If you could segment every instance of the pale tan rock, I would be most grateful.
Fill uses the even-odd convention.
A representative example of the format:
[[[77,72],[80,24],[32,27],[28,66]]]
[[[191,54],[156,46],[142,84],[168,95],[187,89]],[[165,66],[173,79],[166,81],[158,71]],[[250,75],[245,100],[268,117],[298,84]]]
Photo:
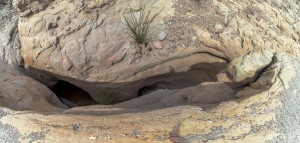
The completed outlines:
[[[2,71],[2,79],[0,105],[16,110],[33,110],[29,111],[15,111],[5,108],[0,108],[0,138],[2,142],[10,143],[21,142],[129,142],[248,142],[297,142],[299,137],[299,99],[297,95],[299,88],[299,59],[283,52],[299,56],[299,3],[295,1],[238,1],[234,0],[216,1],[132,0],[85,0],[79,1],[53,0],[15,0],[15,6],[21,11],[18,27],[23,54],[18,46],[17,23],[18,14],[10,13],[11,4],[4,6],[9,20],[0,20],[0,58],[13,65],[22,65],[22,56],[27,67],[50,72],[57,78],[68,81],[88,91],[96,99],[102,91],[116,92],[111,96],[117,100],[126,100],[136,97],[136,93],[143,87],[155,84],[162,88],[188,86],[182,89],[159,90],[135,99],[115,105],[80,107],[62,111],[63,106],[45,86],[13,70]],[[158,14],[153,21],[152,28],[154,33],[158,31],[167,31],[168,36],[163,45],[171,48],[156,49],[144,55],[136,56],[130,38],[125,29],[123,16],[128,14],[131,6],[136,14],[144,5],[153,15]],[[232,61],[229,70],[235,81],[250,83],[240,88],[233,98],[219,104],[199,104],[207,97],[222,97],[221,90],[232,92],[224,83],[228,79],[217,76],[231,59]],[[266,51],[247,54],[251,51],[265,50],[274,50],[269,55]],[[34,111],[49,111],[44,113]]]
[[[217,103],[228,100],[236,93],[231,89],[231,87],[224,83],[220,82],[206,82],[195,86],[191,86],[183,89],[163,90],[161,89],[153,92],[149,94],[144,95],[141,97],[132,100],[117,104],[114,106],[121,108],[127,108],[131,109],[140,108],[148,108],[152,109],[170,107],[179,105],[184,104],[198,103],[205,104],[212,104]],[[184,84],[182,81],[180,84]]]
[[[19,111],[28,110],[42,112],[60,111],[61,110],[66,109],[66,106],[62,104],[53,92],[45,86],[31,78],[26,76],[15,69],[12,68],[7,65],[3,64],[1,60],[0,67],[0,74],[1,72],[0,80],[1,84],[0,89],[0,100],[1,98],[0,107],[7,107],[14,110],[21,110]]]
[[[253,5],[246,1],[191,1],[153,0],[149,1],[143,0],[118,1],[114,0],[72,1],[56,0],[55,2],[39,0],[32,4],[31,2],[19,3],[20,7],[28,6],[30,10],[34,10],[30,15],[21,17],[18,25],[25,66],[54,73],[55,77],[72,83],[89,92],[95,99],[103,91],[115,91],[114,95],[118,94],[126,100],[134,97],[141,86],[133,86],[127,90],[122,89],[128,86],[124,81],[142,84],[141,80],[154,76],[171,73],[173,66],[185,66],[186,63],[175,63],[169,67],[165,62],[193,55],[199,52],[204,52],[227,62],[237,56],[246,54],[251,51],[270,49],[277,51],[284,51],[299,56],[299,29],[297,25],[300,21],[298,17],[289,13],[299,13],[296,2],[274,2],[252,1],[257,5]],[[156,15],[151,24],[150,33],[156,33],[163,31],[167,33],[168,38],[163,41],[163,45],[157,44],[157,48],[166,47],[138,55],[133,45],[128,43],[132,41],[127,32],[123,16],[130,15],[130,6],[136,16],[143,6],[146,12],[151,10],[150,17]],[[292,8],[287,11],[282,11],[278,5]],[[106,87],[104,83],[118,83]],[[183,47],[189,54],[181,53]],[[156,68],[160,65],[167,67],[161,68]],[[191,62],[190,66],[198,64]],[[153,72],[143,72],[148,69]],[[211,77],[216,75],[206,73]],[[207,64],[211,62],[201,61]],[[41,5],[45,1],[45,5]]]
[[[17,66],[23,66],[22,59],[21,47],[20,44],[18,30],[18,15],[17,11],[12,8],[12,4],[11,1],[8,1],[4,0],[0,7],[0,50],[0,60],[10,65]]]
[[[218,24],[215,25],[215,28],[217,32],[221,32],[224,28],[223,25],[222,25],[218,23]]]
[[[161,42],[159,41],[154,41],[153,43],[154,47],[158,49],[162,49],[163,47]]]
[[[53,2],[47,1],[43,9],[39,9],[33,12],[29,15],[23,15],[18,26],[21,37],[21,42],[25,67],[46,71],[50,71],[58,78],[74,84],[88,91],[96,100],[103,90],[113,90],[114,94],[119,94],[123,95],[124,90],[119,88],[126,86],[123,81],[129,81],[136,82],[144,79],[148,76],[159,75],[165,71],[157,71],[149,75],[143,75],[129,79],[128,78],[135,74],[143,71],[154,66],[160,62],[168,61],[171,58],[175,58],[175,56],[170,57],[156,54],[148,54],[153,56],[140,59],[129,51],[133,49],[129,43],[134,40],[127,34],[124,16],[130,14],[130,7],[136,12],[140,11],[142,7],[146,7],[145,11],[151,11],[151,17],[156,15],[152,25],[160,26],[160,21],[165,17],[174,15],[173,0],[138,1],[140,0],[122,1],[111,0],[105,1],[99,0],[87,1],[68,1],[60,0]],[[42,4],[42,1],[28,2],[23,3],[20,1],[15,4],[20,10],[25,7],[31,11],[31,8]],[[129,89],[122,99],[125,100],[134,97],[139,87],[133,89]],[[115,83],[120,83],[119,85],[109,86],[104,86],[101,84],[106,82]],[[163,45],[158,45],[160,49]]]
[[[180,93],[174,91],[166,92],[161,92],[155,96],[149,96],[145,95],[139,98],[121,104],[105,106],[97,105],[84,107],[80,107],[46,114],[31,112],[19,112],[4,108],[0,108],[1,113],[0,116],[0,131],[4,134],[0,134],[0,138],[5,142],[29,142],[32,140],[44,142],[113,142],[128,142],[132,143],[139,142],[208,142],[243,142],[247,143],[258,142],[291,142],[298,138],[299,134],[298,116],[299,111],[299,99],[294,91],[299,89],[298,75],[300,62],[298,58],[285,53],[278,53],[273,55],[277,62],[272,63],[260,76],[254,83],[238,92],[235,99],[217,104],[209,104],[182,103],[185,98],[171,97],[164,99],[166,94],[175,95]],[[161,108],[165,106],[152,106],[161,103],[171,103],[178,103],[166,108]],[[217,87],[213,84],[221,84],[219,83],[207,83],[202,85]],[[191,92],[197,94],[203,91]],[[196,88],[190,86],[190,90]],[[179,94],[189,93],[186,91]],[[263,85],[267,82],[268,86]]]
[[[226,83],[230,83],[235,82],[231,79],[232,77],[231,78],[229,74],[226,70],[222,70],[224,71],[221,71],[216,75],[218,80],[217,81]]]
[[[273,60],[273,53],[269,51],[263,51],[259,52],[253,52],[249,54],[235,59],[231,61],[227,67],[227,70],[233,78],[233,79],[235,82],[239,82],[246,83],[254,81],[263,69],[267,67]]]
[[[185,91],[188,102],[193,103],[197,103],[210,104],[219,103],[230,99],[235,93],[233,89],[228,85],[222,82],[209,82],[211,83],[204,82],[197,86],[199,87],[193,89],[192,88],[190,92],[186,92]]]

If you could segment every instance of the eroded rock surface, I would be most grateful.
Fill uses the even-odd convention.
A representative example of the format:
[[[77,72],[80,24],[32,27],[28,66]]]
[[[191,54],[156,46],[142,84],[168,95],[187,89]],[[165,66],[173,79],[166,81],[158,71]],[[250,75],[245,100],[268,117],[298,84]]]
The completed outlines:
[[[58,80],[66,81],[88,92],[96,100],[101,103],[113,103],[129,100],[115,105],[97,105],[67,109],[47,87],[4,64],[0,65],[0,80],[2,80],[0,88],[0,110],[0,140],[6,143],[25,142],[138,142],[278,142],[297,142],[300,135],[299,126],[300,114],[298,93],[300,85],[298,80],[300,71],[299,51],[300,27],[300,3],[296,0],[283,1],[259,0],[247,1],[223,0],[188,0],[184,1],[162,0],[82,0],[75,1],[56,0],[7,0],[0,3],[0,20],[0,59],[11,65],[25,67],[28,72],[50,87]],[[144,6],[152,15],[156,15],[152,23],[153,40],[139,52],[135,44],[126,31],[123,17],[133,12],[137,15]],[[149,93],[148,89],[155,88],[156,91]],[[48,73],[40,76],[36,73]],[[19,13],[14,12],[13,5]]]
[[[22,56],[21,49],[19,41],[19,36],[17,26],[18,28],[18,15],[12,4],[12,0],[2,0],[0,3],[0,54],[0,59],[6,63],[16,66],[22,65]]]
[[[15,110],[19,110],[21,111],[26,110],[42,112],[58,111],[67,107],[61,103],[53,92],[44,85],[29,77],[23,74],[16,69],[12,68],[4,64],[1,60],[0,65],[0,100],[1,98],[0,105],[2,107],[6,107]]]
[[[62,0],[17,1],[13,3],[21,13],[18,28],[26,67],[37,69],[53,73],[53,76],[71,83],[87,91],[96,99],[105,92],[115,95],[116,100],[126,100],[136,97],[138,90],[143,87],[154,83],[147,82],[146,78],[181,71],[187,71],[197,64],[210,64],[214,62],[220,62],[225,64],[228,60],[255,50],[271,49],[277,51],[283,51],[299,56],[299,35],[300,31],[299,24],[300,20],[299,3],[295,1],[262,1],[258,0],[252,1],[219,1],[215,0],[203,1],[188,0],[184,1],[160,0],[139,0],[123,1],[109,0],[105,1],[95,0],[68,1]],[[123,16],[130,14],[130,10],[137,14],[144,6],[146,11],[151,11],[151,16],[156,15],[152,23],[153,42],[147,48],[143,48],[141,55],[138,54],[135,44],[126,31]],[[208,76],[212,77],[224,67],[220,66],[212,73],[204,71]],[[189,63],[178,62],[193,57],[198,60],[189,60]],[[207,56],[202,62],[197,59]],[[165,82],[160,79],[154,82]],[[201,82],[194,81],[196,86]],[[213,79],[204,81],[217,81]],[[138,84],[126,84],[129,82]]]
[[[236,82],[240,82],[247,83],[252,82],[255,80],[262,70],[267,67],[267,65],[271,64],[272,61],[273,63],[273,53],[269,51],[263,51],[261,52],[254,52],[248,55],[234,59],[227,67],[227,71],[232,75],[234,81]]]
[[[2,108],[1,107],[0,130],[4,129],[13,136],[4,136],[5,142],[12,142],[17,140],[21,142],[28,142],[32,141],[45,142],[139,142],[240,142],[292,142],[297,141],[300,134],[298,123],[300,116],[298,92],[300,87],[298,81],[300,70],[300,60],[290,54],[274,52],[273,55],[274,62],[267,64],[265,69],[258,75],[257,80],[249,83],[249,86],[243,88],[226,101],[215,104],[201,104],[201,94],[195,94],[193,98],[198,100],[194,102],[181,102],[190,100],[184,100],[183,96],[173,99],[171,95],[176,95],[179,91],[175,91],[162,92],[160,96],[156,95],[152,96],[145,95],[139,98],[119,104],[110,106],[97,105],[84,107],[79,107],[45,115],[40,113],[24,112],[18,112]],[[250,57],[254,55],[264,56],[264,52],[249,53]],[[196,87],[189,89],[191,91],[198,88]],[[214,97],[213,91],[209,96]],[[261,62],[269,63],[262,59]],[[163,103],[174,103],[167,105]],[[213,84],[203,84],[208,86]],[[248,60],[244,58],[237,59]]]

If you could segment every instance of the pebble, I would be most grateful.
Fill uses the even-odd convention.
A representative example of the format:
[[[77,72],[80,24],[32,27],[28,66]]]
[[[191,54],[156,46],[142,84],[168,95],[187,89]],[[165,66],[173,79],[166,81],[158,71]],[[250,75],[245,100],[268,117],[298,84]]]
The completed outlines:
[[[89,139],[91,140],[95,140],[97,138],[93,136],[90,136]]]
[[[162,41],[166,39],[167,35],[165,32],[161,31],[162,32],[159,32],[157,36],[158,40]]]
[[[153,43],[154,47],[158,49],[162,49],[163,47],[160,41],[154,41]]]
[[[79,131],[82,127],[82,125],[77,123],[77,124],[74,125],[73,128],[74,131]]]
[[[194,35],[192,38],[192,41],[196,41],[197,39],[196,35],[195,37]]]
[[[223,25],[221,24],[216,24],[215,27],[216,31],[220,31],[224,29]]]

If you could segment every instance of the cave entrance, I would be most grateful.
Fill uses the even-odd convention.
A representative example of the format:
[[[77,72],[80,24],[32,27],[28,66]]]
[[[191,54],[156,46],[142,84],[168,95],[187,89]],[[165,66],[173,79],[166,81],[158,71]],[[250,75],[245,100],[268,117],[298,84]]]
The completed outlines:
[[[161,88],[155,85],[149,85],[151,86],[147,86],[140,88],[142,89],[139,89],[137,96],[137,97],[141,97],[142,96],[150,93],[155,91],[159,89],[161,89]]]
[[[62,103],[71,108],[73,107],[82,106],[86,106],[91,105],[98,104],[90,95],[89,93],[78,87],[68,82],[61,80],[59,80],[54,86],[50,88],[57,96],[60,100]]]

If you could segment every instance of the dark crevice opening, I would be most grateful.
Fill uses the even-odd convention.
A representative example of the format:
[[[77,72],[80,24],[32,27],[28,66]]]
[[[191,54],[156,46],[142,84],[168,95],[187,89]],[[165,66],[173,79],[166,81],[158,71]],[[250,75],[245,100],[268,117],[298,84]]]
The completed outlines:
[[[74,107],[81,106],[85,106],[97,104],[97,102],[91,97],[89,93],[78,87],[72,84],[62,80],[59,80],[55,85],[50,88],[57,96],[60,100],[62,103],[71,108]]]
[[[99,87],[99,89],[94,89],[98,94],[92,96],[86,91],[70,83],[63,80],[59,80],[51,89],[63,103],[69,107],[85,106],[98,104],[105,105],[111,105],[119,103],[139,97],[149,94],[158,90],[172,90],[181,89],[197,85],[203,82],[213,82],[217,81],[217,73],[226,68],[226,63],[221,62],[219,63],[201,63],[193,65],[190,70],[178,72],[172,72],[160,75],[150,77],[146,79],[142,79],[138,81],[130,82],[127,83],[122,86],[122,84],[117,87],[119,88],[109,87]],[[129,98],[124,100],[124,96],[132,96]]]
[[[140,88],[142,89],[139,89],[137,96],[138,97],[140,97],[144,95],[148,94],[157,90],[160,89],[159,87],[154,85],[149,85],[151,86],[147,86]]]

